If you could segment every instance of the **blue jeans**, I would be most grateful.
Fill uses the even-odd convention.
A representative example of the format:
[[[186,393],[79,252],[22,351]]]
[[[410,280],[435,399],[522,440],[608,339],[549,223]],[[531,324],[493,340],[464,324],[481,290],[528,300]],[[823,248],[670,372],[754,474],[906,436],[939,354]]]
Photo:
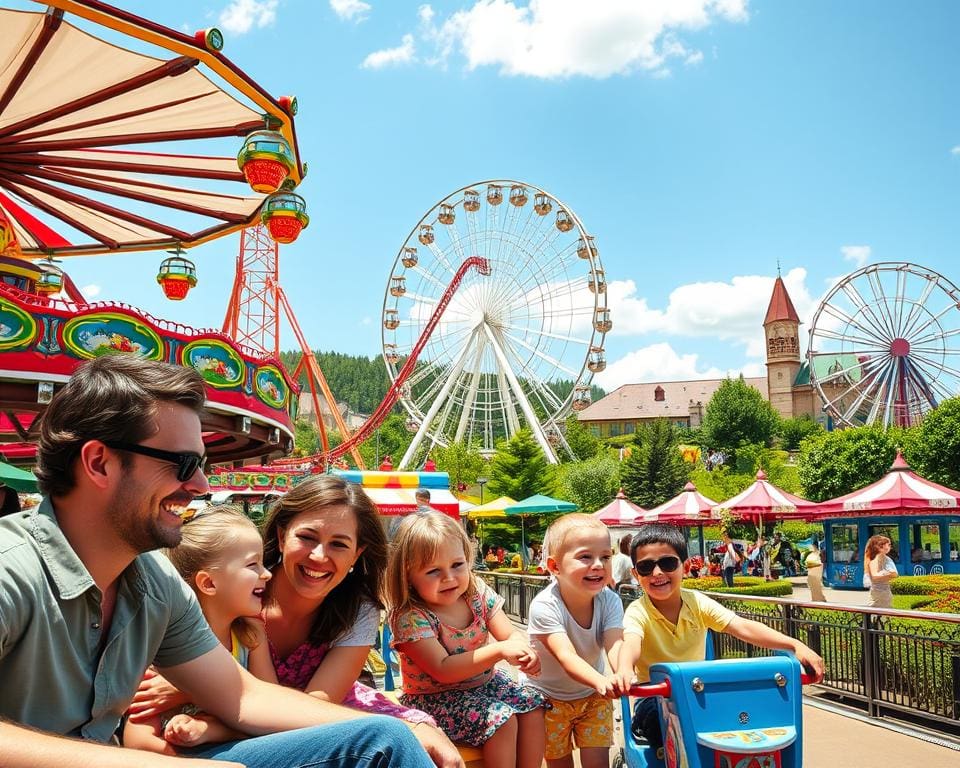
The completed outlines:
[[[235,761],[252,768],[435,768],[433,763],[407,726],[397,719],[385,716],[373,716],[332,724],[283,732],[231,742],[207,745],[183,752],[189,756]]]
[[[723,568],[723,581],[725,586],[732,587],[734,586],[734,576],[735,568],[732,566],[728,566]]]

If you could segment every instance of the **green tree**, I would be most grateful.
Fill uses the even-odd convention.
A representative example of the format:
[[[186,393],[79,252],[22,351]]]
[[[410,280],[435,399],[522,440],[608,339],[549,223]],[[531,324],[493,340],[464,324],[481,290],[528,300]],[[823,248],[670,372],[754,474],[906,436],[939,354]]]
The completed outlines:
[[[452,487],[457,488],[473,485],[476,481],[486,470],[486,461],[479,452],[461,443],[455,442],[445,448],[438,446],[433,449],[430,454],[439,469],[448,473]]]
[[[619,469],[618,462],[608,451],[580,462],[574,462],[564,466],[557,483],[557,493],[563,498],[577,504],[581,512],[592,513],[609,503],[615,496],[619,486]]]
[[[413,435],[406,428],[405,418],[399,413],[391,413],[374,433],[358,447],[366,466],[375,469],[386,456],[390,456],[393,462],[393,466],[397,467],[400,460],[412,441]]]
[[[597,455],[600,445],[599,439],[593,435],[589,428],[579,422],[576,414],[571,414],[567,419],[565,425],[565,435],[567,442],[577,459],[582,460],[589,459]]]
[[[297,419],[294,426],[294,456],[307,456],[319,453],[321,445],[319,433],[317,427],[311,420],[305,419]]]
[[[683,461],[672,426],[667,420],[661,418],[643,426],[636,434],[633,449],[621,467],[622,484],[626,495],[634,502],[646,508],[654,507],[670,499],[682,490],[688,476],[688,467]]]
[[[799,459],[799,478],[806,498],[816,501],[822,501],[845,494],[874,482],[886,473],[895,457],[897,445],[901,436],[900,430],[887,430],[879,426],[865,426],[818,434],[808,438],[801,443]]]
[[[779,433],[782,448],[789,451],[798,450],[802,440],[814,434],[824,432],[823,427],[806,413],[798,417],[781,420]]]
[[[773,407],[763,397],[759,391],[747,385],[742,376],[736,379],[725,379],[707,404],[702,430],[703,436],[709,447],[735,453],[739,446],[754,443],[769,445],[778,428],[780,419]]]
[[[529,429],[522,429],[513,435],[512,439],[500,442],[489,466],[489,490],[493,496],[505,495],[519,501],[533,495],[547,492],[550,488],[551,476],[547,460]]]
[[[914,470],[927,479],[955,489],[960,488],[960,416],[960,398],[955,397],[944,401],[935,409],[927,415],[913,436],[913,440],[905,441],[905,453]]]

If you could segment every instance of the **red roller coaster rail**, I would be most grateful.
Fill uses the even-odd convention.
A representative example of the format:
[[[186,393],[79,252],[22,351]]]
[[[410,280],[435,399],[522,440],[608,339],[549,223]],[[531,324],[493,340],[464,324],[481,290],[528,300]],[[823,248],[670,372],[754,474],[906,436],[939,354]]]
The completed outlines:
[[[315,466],[327,466],[345,453],[352,452],[374,432],[386,418],[398,400],[406,381],[413,372],[418,358],[452,298],[458,289],[464,276],[469,269],[476,268],[478,273],[486,276],[492,272],[487,258],[472,256],[464,260],[443,294],[429,320],[383,400],[363,425],[351,436],[338,446],[329,450],[312,456],[280,459],[272,463],[274,467],[311,464]]]

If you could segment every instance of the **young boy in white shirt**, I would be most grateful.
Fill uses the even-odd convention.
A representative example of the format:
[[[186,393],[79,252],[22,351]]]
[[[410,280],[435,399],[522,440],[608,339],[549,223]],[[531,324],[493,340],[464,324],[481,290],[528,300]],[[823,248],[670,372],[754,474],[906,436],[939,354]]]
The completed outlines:
[[[616,669],[616,655],[622,640],[623,608],[619,596],[605,586],[610,582],[612,552],[608,530],[604,524],[588,515],[570,514],[560,518],[548,528],[544,544],[546,566],[555,579],[532,600],[528,620],[529,639],[541,658],[540,676],[527,678],[523,682],[544,692],[553,708],[546,713],[546,757],[548,768],[573,768],[573,748],[579,748],[582,768],[607,768],[609,748],[613,741],[612,704],[609,698],[625,694],[632,671],[621,677],[604,674],[604,651],[612,669]]]

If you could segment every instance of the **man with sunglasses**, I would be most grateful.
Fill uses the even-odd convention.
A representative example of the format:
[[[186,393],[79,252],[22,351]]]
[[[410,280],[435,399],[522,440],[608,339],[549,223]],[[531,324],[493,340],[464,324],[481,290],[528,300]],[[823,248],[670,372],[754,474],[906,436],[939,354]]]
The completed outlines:
[[[804,644],[761,623],[741,617],[700,592],[681,588],[683,573],[682,563],[687,559],[686,540],[680,527],[664,524],[644,525],[631,543],[631,557],[643,594],[627,608],[624,618],[624,639],[617,662],[617,676],[634,674],[638,683],[650,682],[649,668],[657,662],[702,661],[705,657],[707,630],[727,633],[756,646],[792,651],[803,665],[823,675],[823,659]],[[637,700],[633,721],[634,734],[646,739],[654,749],[661,750],[663,745],[656,697]]]
[[[36,475],[45,496],[39,508],[0,519],[0,760],[5,768],[133,767],[246,766],[253,768],[295,768],[302,765],[431,767],[431,760],[408,729],[392,718],[371,718],[293,690],[260,681],[240,667],[207,626],[193,593],[156,549],[179,544],[184,513],[193,498],[210,490],[202,470],[204,455],[200,419],[205,397],[204,381],[194,370],[123,354],[102,357],[82,364],[48,407],[41,424]],[[206,711],[253,738],[194,751],[192,760],[108,747],[147,667],[151,663]],[[464,765],[451,747],[429,745],[438,766],[460,768]]]

